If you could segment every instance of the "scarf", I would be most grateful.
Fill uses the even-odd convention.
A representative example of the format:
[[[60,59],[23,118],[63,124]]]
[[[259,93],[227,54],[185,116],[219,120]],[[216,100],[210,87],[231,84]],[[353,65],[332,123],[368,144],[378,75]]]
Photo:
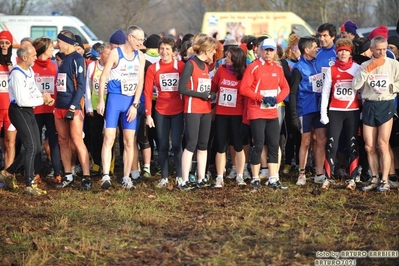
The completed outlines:
[[[340,69],[345,70],[347,70],[351,68],[353,63],[352,58],[353,57],[349,58],[348,62],[346,62],[346,63],[339,60],[336,60],[335,65],[337,67]]]

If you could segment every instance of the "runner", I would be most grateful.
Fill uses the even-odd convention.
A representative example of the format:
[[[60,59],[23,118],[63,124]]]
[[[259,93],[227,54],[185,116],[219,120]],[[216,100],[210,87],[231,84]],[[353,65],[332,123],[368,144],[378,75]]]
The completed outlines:
[[[211,101],[215,99],[216,95],[210,91],[211,87],[211,80],[209,74],[208,64],[212,63],[214,54],[216,53],[216,40],[204,34],[197,34],[193,39],[192,48],[195,53],[194,58],[186,62],[179,84],[179,92],[184,95],[184,107],[185,133],[186,145],[182,155],[182,180],[178,180],[178,185],[181,190],[189,190],[194,187],[188,185],[188,178],[194,152],[197,148],[197,160],[198,164],[197,169],[198,176],[197,187],[203,187],[210,186],[209,180],[205,180],[205,173],[207,158],[207,149],[211,123]]]
[[[47,93],[42,94],[36,86],[34,73],[31,67],[34,63],[36,58],[36,51],[32,45],[27,45],[17,50],[18,64],[11,70],[9,78],[10,100],[9,114],[11,121],[17,129],[24,149],[10,166],[0,173],[1,177],[6,183],[8,188],[12,189],[16,189],[15,173],[23,164],[25,172],[25,183],[26,187],[24,192],[30,195],[38,196],[46,194],[47,192],[38,188],[34,180],[34,162],[36,154],[41,151],[40,138],[38,128],[33,110],[33,107],[45,104],[50,105],[54,104],[54,99]]]
[[[220,65],[212,81],[212,91],[218,94],[215,113],[216,139],[217,150],[216,157],[216,168],[217,174],[215,187],[220,188],[224,186],[223,175],[226,165],[226,149],[230,139],[233,145],[235,154],[235,159],[232,163],[237,173],[236,178],[238,185],[246,185],[243,178],[245,158],[242,139],[239,133],[239,129],[241,124],[243,111],[243,96],[238,92],[244,72],[246,68],[246,55],[244,51],[237,46],[232,46],[226,51],[225,64]]]
[[[335,162],[339,139],[342,130],[344,130],[346,139],[346,149],[349,159],[349,179],[347,179],[347,189],[352,190],[356,189],[355,179],[359,162],[357,137],[360,117],[358,95],[352,90],[352,81],[360,66],[352,61],[353,45],[351,40],[347,38],[342,38],[337,40],[336,45],[337,59],[334,66],[327,69],[323,84],[323,88],[321,101],[320,120],[324,125],[328,124],[328,137],[325,164],[326,176],[327,176],[322,185],[322,189],[328,189],[334,172]],[[327,106],[329,110],[327,115]]]
[[[129,176],[132,167],[134,148],[135,143],[134,138],[136,127],[136,119],[140,98],[143,88],[145,60],[143,53],[139,50],[145,40],[144,37],[144,32],[139,26],[130,26],[127,30],[126,39],[126,43],[112,50],[104,69],[100,78],[99,91],[99,99],[97,107],[97,112],[105,117],[105,122],[104,139],[102,149],[102,158],[103,174],[101,187],[105,189],[111,187],[111,182],[109,174],[112,155],[112,148],[116,135],[116,128],[118,124],[118,119],[121,118],[123,133],[124,150],[123,155],[123,162],[124,166],[123,173],[122,186],[127,189],[135,189],[132,180]],[[108,80],[107,92],[108,90],[106,109],[106,113],[104,99],[105,85]]]
[[[387,57],[386,53],[388,45],[387,40],[381,36],[376,36],[371,41],[370,49],[373,54],[373,58],[363,63],[353,80],[353,89],[358,90],[363,88],[362,94],[363,106],[362,117],[363,115],[363,134],[365,142],[365,147],[367,154],[372,176],[371,184],[362,188],[364,192],[376,189],[383,192],[390,190],[390,185],[388,177],[390,166],[392,162],[389,150],[389,139],[392,128],[393,121],[393,117],[396,113],[396,109],[394,103],[394,99],[399,91],[399,62],[393,59]],[[382,177],[379,176],[379,169],[382,173]],[[379,154],[376,151],[378,146]]]
[[[252,183],[252,187],[255,192],[261,188],[259,175],[261,154],[265,143],[268,147],[268,157],[269,179],[268,186],[275,189],[287,189],[288,187],[282,185],[279,179],[278,168],[278,156],[280,132],[280,128],[278,118],[278,105],[289,93],[289,86],[282,68],[278,63],[274,61],[277,47],[274,40],[269,38],[262,41],[259,46],[260,50],[259,54],[260,58],[249,65],[244,74],[239,93],[248,98],[247,114],[250,124],[254,145],[251,156]]]
[[[75,46],[76,42],[74,33],[64,30],[57,35],[57,44],[61,53],[66,55],[59,67],[56,84],[57,94],[54,112],[56,129],[58,134],[58,140],[60,147],[61,157],[64,168],[64,177],[61,183],[56,185],[57,189],[71,186],[74,181],[72,173],[72,152],[71,145],[75,146],[83,172],[83,176],[80,189],[85,190],[90,190],[92,185],[90,177],[89,155],[83,140],[82,132],[84,115],[83,110],[83,97],[85,90],[85,63],[83,57],[75,51]]]
[[[159,54],[161,58],[159,62],[152,64],[148,69],[146,73],[145,90],[145,106],[146,123],[150,128],[154,127],[157,131],[159,145],[158,149],[159,163],[161,170],[161,179],[157,185],[159,187],[166,187],[169,182],[168,178],[169,174],[168,162],[169,158],[169,136],[171,136],[171,141],[174,158],[174,163],[176,170],[176,180],[180,180],[182,176],[181,164],[182,148],[182,138],[184,125],[183,114],[184,103],[178,90],[179,80],[184,67],[184,63],[173,58],[173,54],[175,50],[175,41],[170,37],[165,37],[159,40],[158,48]],[[156,89],[157,99],[155,103],[155,110],[153,114],[153,102],[152,98],[154,86]]]

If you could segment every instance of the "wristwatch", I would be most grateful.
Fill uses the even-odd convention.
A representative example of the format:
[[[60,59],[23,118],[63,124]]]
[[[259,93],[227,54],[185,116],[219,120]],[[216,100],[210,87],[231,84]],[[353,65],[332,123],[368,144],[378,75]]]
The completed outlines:
[[[140,104],[141,103],[133,103],[132,106],[137,109],[139,108]]]
[[[74,105],[70,105],[69,109],[71,110],[75,110],[76,107]]]

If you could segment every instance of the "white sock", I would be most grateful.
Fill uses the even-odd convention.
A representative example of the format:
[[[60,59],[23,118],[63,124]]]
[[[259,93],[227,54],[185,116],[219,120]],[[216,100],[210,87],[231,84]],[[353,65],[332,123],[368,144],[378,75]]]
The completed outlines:
[[[138,179],[140,175],[140,171],[138,170],[133,170],[132,172],[131,170],[131,175],[132,179]]]
[[[73,175],[72,174],[69,174],[65,175],[65,176],[68,181],[72,181],[73,179]]]
[[[274,183],[278,181],[278,179],[279,181],[278,176],[272,176],[274,177],[269,177],[269,183]]]
[[[150,172],[150,164],[144,164],[143,170],[149,172]]]

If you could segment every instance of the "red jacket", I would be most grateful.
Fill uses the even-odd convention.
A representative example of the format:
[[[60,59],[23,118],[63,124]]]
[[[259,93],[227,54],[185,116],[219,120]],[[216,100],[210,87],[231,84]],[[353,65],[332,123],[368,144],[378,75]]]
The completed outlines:
[[[0,65],[0,109],[6,109],[8,110],[10,103],[9,93],[8,86],[8,79],[9,69],[7,65]]]
[[[248,98],[247,115],[249,120],[260,119],[271,119],[278,118],[278,112],[277,105],[286,98],[289,93],[289,86],[284,74],[282,67],[277,62],[266,62],[262,59],[259,59],[250,64],[246,70],[243,77],[240,88],[240,93],[244,96]],[[263,102],[263,97],[268,96],[276,97],[277,101],[276,105],[272,107],[267,107]]]
[[[32,67],[32,68],[35,73],[35,77],[36,85],[41,92],[46,92],[50,93],[52,98],[56,99],[56,85],[55,87],[56,82],[58,69],[56,63],[52,61],[49,58],[46,60],[37,59]],[[37,114],[52,113],[54,109],[54,104],[53,106],[43,105],[34,108],[34,113]]]

